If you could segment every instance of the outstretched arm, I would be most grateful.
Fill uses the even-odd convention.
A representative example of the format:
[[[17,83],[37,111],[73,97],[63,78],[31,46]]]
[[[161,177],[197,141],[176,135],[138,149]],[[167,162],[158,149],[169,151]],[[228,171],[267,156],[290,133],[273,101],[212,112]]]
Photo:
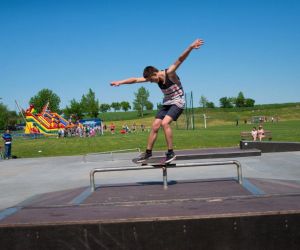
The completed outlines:
[[[200,46],[204,44],[204,41],[201,39],[196,39],[179,57],[168,69],[167,72],[170,73],[174,73],[177,69],[188,56],[193,49],[197,49],[201,47]]]
[[[137,83],[146,82],[146,79],[143,77],[134,77],[126,79],[122,80],[110,82],[112,83],[109,85],[114,86],[119,86],[123,84],[130,84]]]

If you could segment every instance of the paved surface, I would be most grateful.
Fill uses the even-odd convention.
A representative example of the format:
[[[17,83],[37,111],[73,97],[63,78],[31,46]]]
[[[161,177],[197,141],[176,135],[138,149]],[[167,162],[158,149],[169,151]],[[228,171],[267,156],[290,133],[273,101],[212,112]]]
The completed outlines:
[[[14,206],[36,195],[51,192],[85,187],[89,187],[89,173],[91,169],[101,167],[111,167],[134,166],[131,159],[137,156],[137,153],[123,153],[125,154],[105,155],[92,155],[84,157],[80,156],[64,157],[50,157],[30,159],[19,159],[4,161],[0,161],[0,210]],[[241,162],[243,170],[243,176],[247,178],[257,178],[300,181],[300,151],[295,152],[275,153],[266,153],[261,156],[251,157],[230,158]],[[211,166],[209,167],[199,167],[183,169],[172,169],[168,170],[168,181],[177,180],[200,179],[226,177],[236,177],[236,168],[232,166]],[[130,183],[162,180],[161,171],[145,170],[146,171],[128,172],[114,172],[98,174],[96,177],[96,184]],[[227,159],[209,159],[185,161],[186,162],[200,162],[229,160]]]

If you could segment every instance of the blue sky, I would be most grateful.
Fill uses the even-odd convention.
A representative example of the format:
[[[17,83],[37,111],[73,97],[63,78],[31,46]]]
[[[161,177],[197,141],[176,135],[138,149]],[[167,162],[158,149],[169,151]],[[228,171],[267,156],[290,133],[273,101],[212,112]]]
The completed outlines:
[[[188,45],[197,38],[205,39],[205,45],[198,50],[193,51],[178,71],[186,92],[193,91],[194,102],[198,107],[201,94],[218,106],[220,97],[235,97],[241,90],[247,98],[253,98],[257,104],[292,102],[300,102],[300,83],[300,0],[178,0],[174,1],[110,0],[86,1],[68,0],[0,0],[0,98],[12,110],[16,110],[15,99],[25,109],[28,105],[29,99],[43,88],[51,88],[61,99],[61,109],[70,103],[71,98],[78,100],[92,88],[101,104],[119,101],[133,101],[135,92],[143,85],[150,91],[150,100],[155,104],[161,101],[162,95],[158,87],[153,83],[128,85],[113,87],[109,86],[110,81],[141,75],[144,67],[150,64],[162,69],[172,64]]]

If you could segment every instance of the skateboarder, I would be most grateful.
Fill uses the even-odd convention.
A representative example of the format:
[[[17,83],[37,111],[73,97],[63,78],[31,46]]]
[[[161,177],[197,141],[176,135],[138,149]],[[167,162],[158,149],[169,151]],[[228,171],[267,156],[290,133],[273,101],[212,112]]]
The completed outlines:
[[[173,143],[172,130],[170,125],[172,121],[176,121],[183,111],[185,106],[184,93],[181,82],[176,73],[177,69],[188,56],[193,49],[198,49],[204,42],[200,39],[196,39],[179,57],[168,69],[160,70],[152,66],[147,66],[144,70],[143,77],[133,77],[122,80],[110,82],[112,86],[119,86],[125,84],[129,84],[146,82],[157,83],[164,95],[162,108],[158,112],[152,125],[152,128],[148,138],[147,148],[146,151],[139,156],[137,163],[142,163],[152,156],[152,150],[160,127],[163,128],[168,149],[166,156],[165,163],[169,163],[176,158],[176,156],[173,150]]]

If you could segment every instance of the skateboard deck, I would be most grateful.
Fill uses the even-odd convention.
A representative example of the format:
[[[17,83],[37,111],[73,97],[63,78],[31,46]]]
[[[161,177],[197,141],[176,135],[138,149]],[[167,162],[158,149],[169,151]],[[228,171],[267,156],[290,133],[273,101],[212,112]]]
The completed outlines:
[[[136,164],[144,166],[147,165],[160,167],[171,166],[177,165],[176,164],[171,162],[167,163],[165,161],[165,157],[150,157],[149,159],[145,160],[146,161],[139,163],[141,162],[137,162],[138,158],[136,158],[132,159],[132,162]]]

